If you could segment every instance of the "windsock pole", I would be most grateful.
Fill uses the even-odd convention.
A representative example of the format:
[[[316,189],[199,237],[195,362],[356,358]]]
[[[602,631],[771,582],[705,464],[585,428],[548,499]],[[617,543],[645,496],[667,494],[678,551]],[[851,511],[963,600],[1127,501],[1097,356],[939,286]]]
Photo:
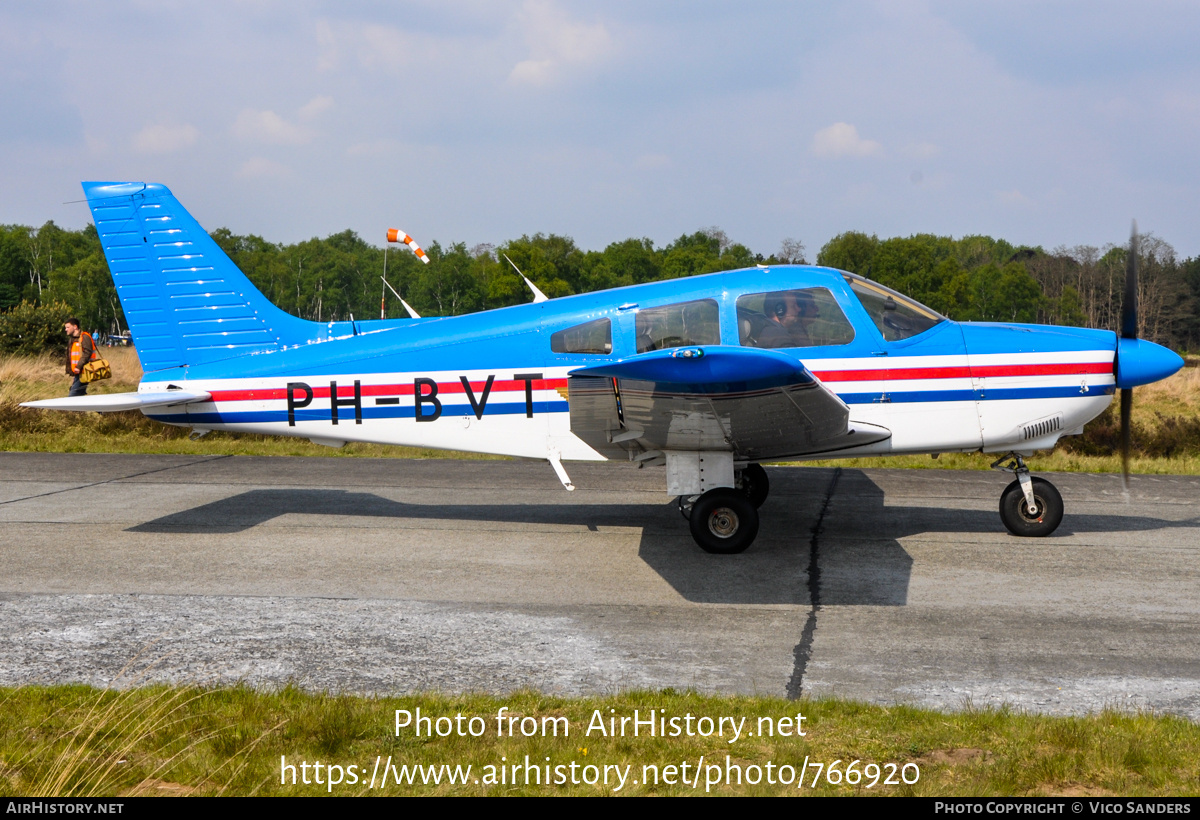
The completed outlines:
[[[385,305],[387,280],[386,279],[387,255],[389,246],[385,243],[385,250],[383,270],[383,276],[381,277],[383,280],[384,288],[381,288],[381,320],[386,319],[386,312]]]

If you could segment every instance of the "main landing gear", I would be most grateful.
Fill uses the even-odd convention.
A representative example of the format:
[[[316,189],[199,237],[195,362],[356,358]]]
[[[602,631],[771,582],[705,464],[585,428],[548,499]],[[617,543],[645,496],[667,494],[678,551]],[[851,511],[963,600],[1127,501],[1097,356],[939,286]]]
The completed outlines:
[[[1001,496],[999,510],[1001,519],[1007,529],[1014,535],[1026,537],[1040,537],[1049,535],[1057,529],[1063,518],[1064,506],[1060,493],[1050,482],[1038,477],[1031,477],[1021,455],[1009,452],[991,465],[992,469],[1015,474],[1016,480],[1010,483]],[[1006,466],[1002,462],[1012,459]]]
[[[759,526],[758,508],[764,503],[769,493],[769,481],[765,470],[758,464],[748,464],[745,468],[735,471],[735,488],[722,487],[710,490],[698,496],[680,496],[678,501],[680,512],[688,521],[693,538],[702,549],[712,554],[736,554],[745,551],[756,538]]]

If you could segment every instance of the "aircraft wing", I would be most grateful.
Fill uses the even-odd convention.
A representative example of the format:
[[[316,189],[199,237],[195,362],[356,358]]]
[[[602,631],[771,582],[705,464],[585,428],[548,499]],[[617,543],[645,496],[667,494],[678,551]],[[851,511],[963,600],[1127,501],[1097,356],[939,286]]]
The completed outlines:
[[[849,408],[797,359],[773,350],[724,346],[703,346],[651,352],[570,372],[568,390],[572,432],[608,458],[632,458],[668,450],[697,451],[732,451],[736,459],[756,461],[840,450],[885,440],[892,434],[884,428],[849,421]]]
[[[177,390],[167,390],[155,392],[134,392],[77,396],[25,402],[20,406],[36,408],[83,412],[87,411],[112,412],[206,401],[212,397],[208,392]]]

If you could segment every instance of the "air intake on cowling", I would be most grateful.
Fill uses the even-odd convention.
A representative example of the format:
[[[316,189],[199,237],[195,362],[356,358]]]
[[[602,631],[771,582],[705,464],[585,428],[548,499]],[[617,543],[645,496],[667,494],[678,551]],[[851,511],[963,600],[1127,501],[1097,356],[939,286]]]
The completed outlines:
[[[1022,439],[1027,441],[1033,439],[1040,438],[1049,434],[1060,430],[1062,426],[1062,414],[1056,414],[1056,415],[1028,423],[1021,426],[1022,435]]]

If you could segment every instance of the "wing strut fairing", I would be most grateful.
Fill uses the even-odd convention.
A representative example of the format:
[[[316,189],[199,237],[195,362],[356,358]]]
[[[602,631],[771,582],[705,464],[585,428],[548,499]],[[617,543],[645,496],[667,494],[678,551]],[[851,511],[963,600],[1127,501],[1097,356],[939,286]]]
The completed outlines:
[[[885,428],[849,422],[849,408],[798,360],[771,350],[717,346],[701,346],[649,352],[602,365],[571,371],[568,389],[572,432],[606,457],[640,460],[669,451],[730,451],[738,461],[758,461],[846,449],[884,440],[891,436]]]

